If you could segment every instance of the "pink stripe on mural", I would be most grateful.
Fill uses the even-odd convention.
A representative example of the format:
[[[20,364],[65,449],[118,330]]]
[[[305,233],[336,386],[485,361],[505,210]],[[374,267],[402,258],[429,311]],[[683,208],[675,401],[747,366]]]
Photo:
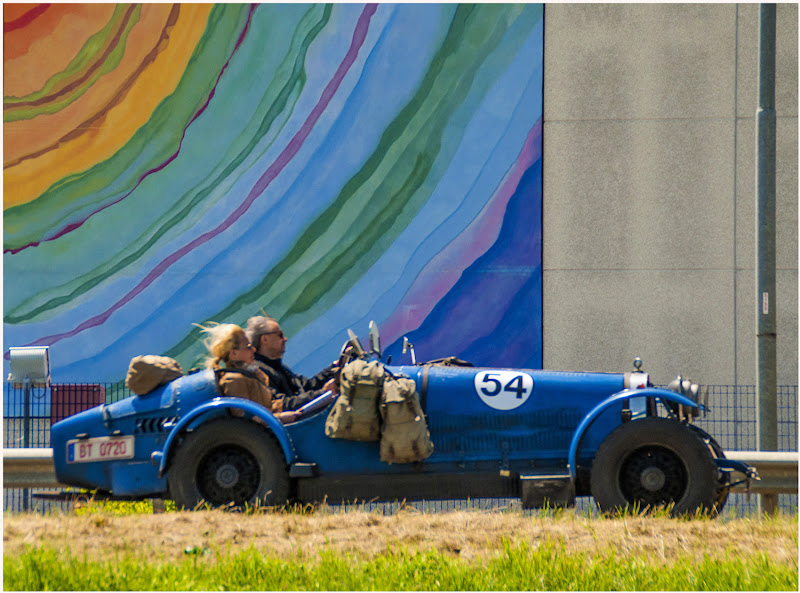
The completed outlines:
[[[533,126],[515,162],[502,181],[499,187],[473,222],[425,266],[391,316],[382,324],[381,331],[385,335],[386,343],[393,343],[401,334],[417,329],[434,307],[452,288],[461,276],[464,270],[488,250],[497,238],[501,227],[508,202],[515,191],[523,175],[541,156],[542,119]]]

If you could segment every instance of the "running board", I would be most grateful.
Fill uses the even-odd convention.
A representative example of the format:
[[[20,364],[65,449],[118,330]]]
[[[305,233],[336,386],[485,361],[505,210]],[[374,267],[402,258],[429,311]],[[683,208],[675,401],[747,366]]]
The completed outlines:
[[[575,491],[574,484],[568,471],[563,468],[549,471],[544,470],[539,472],[520,475],[520,496],[523,509],[538,508],[571,507],[575,505]]]

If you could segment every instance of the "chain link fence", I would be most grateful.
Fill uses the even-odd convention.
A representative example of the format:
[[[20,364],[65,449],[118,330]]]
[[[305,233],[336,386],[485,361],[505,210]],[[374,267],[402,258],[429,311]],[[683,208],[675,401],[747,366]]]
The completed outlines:
[[[103,403],[112,403],[130,396],[130,392],[123,383],[91,384],[53,384],[49,388],[37,386],[26,388],[22,385],[5,382],[3,402],[4,434],[4,448],[50,448],[50,425],[68,416]],[[711,385],[709,389],[709,402],[710,414],[697,418],[695,423],[715,437],[724,450],[750,451],[757,450],[758,433],[756,424],[757,406],[755,386]],[[778,386],[778,442],[780,451],[798,451],[798,412],[797,386]],[[463,500],[411,502],[405,505],[429,512],[471,508],[481,509],[496,508],[520,508],[517,499]],[[66,510],[69,504],[35,499],[31,489],[4,489],[4,512],[17,512],[31,510],[48,511],[54,509]],[[757,509],[757,497],[733,493],[728,500],[726,512],[742,516],[752,513]],[[341,510],[352,508],[375,510],[390,513],[402,504],[357,502],[352,505],[343,505]],[[779,496],[779,506],[786,510],[797,510],[797,494],[783,494]],[[579,506],[590,512],[592,507],[590,499],[579,500]]]

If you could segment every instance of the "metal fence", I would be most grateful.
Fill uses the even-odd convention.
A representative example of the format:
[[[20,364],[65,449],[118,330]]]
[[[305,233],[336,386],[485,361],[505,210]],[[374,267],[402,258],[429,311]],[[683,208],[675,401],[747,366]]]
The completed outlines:
[[[709,403],[710,413],[704,418],[698,418],[696,424],[714,436],[725,450],[750,451],[758,449],[758,434],[756,423],[758,401],[755,386],[735,386],[713,385],[709,387]],[[778,418],[778,451],[798,451],[798,399],[797,394],[798,386],[778,386],[777,414]]]
[[[23,448],[50,447],[50,425],[63,418],[103,403],[111,403],[130,396],[130,391],[122,383],[90,384],[54,384],[49,387],[31,387],[27,393],[22,385],[5,382],[4,387],[3,407],[4,429],[4,447]],[[709,386],[709,406],[712,413],[696,420],[696,424],[714,436],[725,450],[747,451],[757,449],[757,400],[754,386],[715,385]],[[778,442],[780,451],[798,451],[798,410],[797,385],[778,387]],[[66,509],[66,503],[55,503],[32,498],[33,490],[4,489],[4,511],[15,512],[34,509],[44,511],[56,508]],[[408,505],[423,510],[430,511],[463,508],[513,508],[519,506],[519,500],[501,500],[449,501],[427,501]],[[726,508],[731,513],[746,515],[756,510],[756,498],[733,493]],[[787,510],[797,510],[797,494],[781,494],[778,505]],[[355,507],[382,510],[390,513],[393,506],[356,502]]]

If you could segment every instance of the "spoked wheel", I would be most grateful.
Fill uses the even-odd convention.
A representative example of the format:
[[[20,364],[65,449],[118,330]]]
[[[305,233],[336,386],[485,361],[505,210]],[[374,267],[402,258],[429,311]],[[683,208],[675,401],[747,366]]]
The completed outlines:
[[[686,490],[688,486],[688,478],[686,468],[679,457],[671,450],[657,446],[648,446],[634,451],[622,465],[620,476],[620,488],[626,500],[639,502],[642,507],[647,506],[652,508],[678,500]]]
[[[274,438],[252,422],[240,419],[221,419],[202,426],[188,436],[181,445],[172,463],[169,478],[170,492],[178,507],[191,509],[205,503],[213,507],[226,506],[239,507],[265,505],[278,505],[286,502],[289,489],[289,481],[282,454]]]
[[[230,501],[237,505],[242,505],[254,497],[257,491],[260,479],[260,472],[258,461],[248,450],[238,446],[233,445],[219,447],[213,450],[198,464],[197,473],[197,483],[198,489],[203,498],[213,504],[223,504],[223,501]]]
[[[718,474],[713,454],[696,432],[679,422],[663,418],[648,418],[625,423],[610,434],[599,448],[591,469],[591,490],[597,504],[602,511],[612,513],[637,508],[643,511],[670,505],[673,516],[700,510],[713,512],[718,492]]]

